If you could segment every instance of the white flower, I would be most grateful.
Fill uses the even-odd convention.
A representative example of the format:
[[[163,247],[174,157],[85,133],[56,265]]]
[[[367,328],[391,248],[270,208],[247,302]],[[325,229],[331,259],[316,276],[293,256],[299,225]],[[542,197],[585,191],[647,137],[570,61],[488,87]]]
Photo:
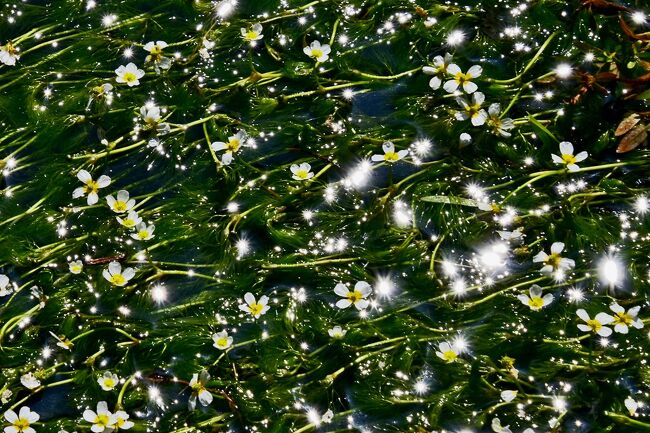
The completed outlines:
[[[438,343],[438,351],[436,351],[436,355],[443,360],[448,363],[454,362],[458,357],[459,351],[453,347],[450,343],[446,342]]]
[[[252,315],[256,319],[265,314],[270,308],[267,304],[269,299],[266,295],[260,297],[259,301],[257,301],[252,293],[247,292],[244,296],[245,304],[240,304],[239,309],[248,313]]]
[[[212,337],[214,343],[213,346],[218,349],[225,350],[232,346],[233,341],[233,337],[229,336],[227,331],[224,330],[220,332],[213,334]]]
[[[110,426],[116,430],[120,429],[125,430],[132,428],[135,424],[131,421],[129,421],[129,414],[124,411],[118,410],[114,415],[115,419],[115,423]]]
[[[215,42],[205,39],[203,39],[202,44],[202,48],[199,49],[199,53],[202,59],[206,60],[210,58],[210,55],[209,50],[211,50],[216,45]]]
[[[75,261],[71,261],[69,264],[69,271],[73,274],[79,274],[82,272],[83,268],[83,263],[80,259]]]
[[[569,171],[578,171],[579,167],[576,163],[584,160],[588,157],[588,153],[585,151],[583,151],[574,156],[574,148],[572,143],[564,141],[559,144],[561,155],[559,156],[552,154],[552,160],[557,164],[564,164]]]
[[[139,217],[136,211],[129,211],[129,212],[126,218],[116,217],[117,221],[123,226],[128,228],[132,228],[135,227],[142,222],[142,218]]]
[[[14,393],[10,390],[8,389],[4,389],[0,395],[0,403],[5,404],[7,404],[13,394]]]
[[[529,292],[530,296],[523,294],[518,295],[517,297],[523,304],[528,306],[532,311],[538,311],[552,302],[554,298],[552,294],[547,294],[542,297],[542,291],[541,287],[535,284],[530,287]]]
[[[130,279],[132,279],[135,274],[134,268],[127,268],[123,271],[120,263],[115,261],[109,262],[108,268],[103,271],[103,277],[107,280],[112,284],[118,286],[123,286],[127,284]]]
[[[111,178],[104,175],[100,176],[97,181],[93,180],[89,172],[85,170],[80,170],[77,174],[78,179],[85,184],[85,186],[77,188],[73,191],[73,198],[78,198],[87,195],[87,205],[93,205],[98,202],[98,190],[107,186],[111,183]]]
[[[225,165],[229,165],[233,159],[233,155],[239,151],[242,145],[244,145],[248,138],[248,137],[245,131],[240,130],[233,136],[229,137],[228,143],[222,142],[216,142],[211,144],[212,150],[216,152],[223,150],[226,150],[222,157],[222,163]]]
[[[447,73],[447,69],[452,60],[452,55],[447,53],[444,57],[440,56],[436,56],[434,59],[434,67],[427,66],[423,67],[423,73],[430,75],[434,75],[429,82],[429,86],[434,90],[439,89],[442,84],[442,81],[440,77]]]
[[[503,427],[500,422],[499,418],[494,418],[492,421],[491,425],[492,429],[495,433],[512,433],[508,426]]]
[[[106,199],[109,206],[115,213],[123,213],[131,210],[135,205],[135,200],[130,198],[128,191],[124,190],[119,190],[115,199],[112,195],[107,196]]]
[[[408,154],[408,150],[403,149],[395,153],[395,148],[393,142],[385,142],[382,146],[382,150],[384,151],[384,155],[377,154],[372,156],[372,161],[376,162],[385,161],[391,163],[395,162],[404,158]]]
[[[240,29],[242,37],[245,41],[252,42],[262,39],[263,37],[262,31],[263,29],[262,25],[256,22],[250,29],[242,28]]]
[[[330,329],[328,331],[329,336],[333,338],[342,338],[346,335],[347,331],[342,328],[343,327],[337,325]]]
[[[488,113],[487,124],[492,128],[492,132],[497,135],[504,137],[510,137],[512,134],[508,131],[515,127],[513,120],[510,118],[501,118],[500,114],[501,110],[500,108],[500,104],[496,103],[492,103],[488,109]]]
[[[161,119],[160,109],[157,105],[146,104],[140,108],[140,113],[143,120],[146,124],[155,126]]]
[[[330,409],[329,409],[322,415],[321,420],[321,422],[324,423],[331,423],[334,415],[333,411]]]
[[[577,325],[580,330],[584,332],[593,332],[603,337],[611,336],[612,332],[612,329],[604,325],[610,324],[614,321],[613,317],[603,312],[597,314],[594,319],[591,319],[587,312],[583,309],[580,309],[576,312],[579,318],[583,320],[586,324],[579,324]]]
[[[477,65],[472,66],[466,73],[463,73],[458,65],[454,64],[450,64],[447,68],[447,73],[453,77],[453,79],[446,82],[443,87],[448,93],[454,93],[461,86],[465,92],[469,94],[473,93],[479,88],[472,80],[478,77],[482,74],[482,68]]]
[[[126,66],[122,65],[115,70],[115,72],[117,75],[116,82],[121,83],[126,83],[130,87],[132,87],[140,84],[139,79],[143,77],[145,73],[143,70],[137,68],[137,66],[133,63],[128,63]]]
[[[14,47],[10,41],[5,45],[0,48],[0,62],[8,66],[14,66],[19,58],[18,53],[17,55],[18,50]]]
[[[49,334],[57,340],[56,346],[66,350],[71,350],[71,349],[74,345],[70,340],[65,337],[65,335],[59,336],[54,333],[50,331]]]
[[[639,329],[644,327],[643,321],[637,318],[641,306],[632,307],[627,311],[617,303],[610,304],[610,310],[615,313],[613,323],[615,325],[614,330],[619,333],[626,334],[628,333],[629,326]]]
[[[6,275],[2,274],[0,274],[0,296],[6,296],[12,292],[12,288],[9,284],[10,280],[9,279]]]
[[[546,273],[550,273],[559,271],[561,272],[573,268],[575,264],[574,260],[561,257],[560,253],[564,250],[564,243],[560,242],[556,242],[551,245],[551,253],[550,255],[541,250],[533,259],[533,262],[542,262],[544,266],[542,267],[541,272]]]
[[[502,240],[511,241],[518,242],[522,240],[523,236],[523,230],[521,227],[511,231],[497,231]]]
[[[103,375],[99,377],[97,381],[98,383],[104,391],[110,391],[114,389],[119,383],[119,377],[115,374],[109,371],[105,371]]]
[[[503,390],[500,395],[502,400],[506,402],[510,402],[516,398],[518,391],[514,390]]]
[[[631,416],[635,416],[638,408],[641,405],[630,396],[629,396],[625,399],[624,404],[628,411],[630,415]]]
[[[366,298],[371,294],[372,290],[371,286],[366,281],[360,281],[355,284],[354,290],[349,290],[346,285],[339,283],[335,286],[334,291],[335,293],[343,298],[336,302],[336,306],[341,309],[347,308],[351,305],[354,305],[358,310],[362,310],[368,307],[369,302]]]
[[[136,232],[131,234],[131,237],[134,239],[143,241],[153,239],[154,235],[155,226],[152,224],[148,226],[144,223],[139,223],[136,227]]]
[[[144,45],[143,49],[149,52],[149,55],[146,57],[145,62],[153,62],[156,73],[159,74],[161,69],[169,69],[171,66],[171,59],[163,56],[161,51],[169,45],[165,41],[159,41],[155,42],[151,41]]]
[[[318,40],[314,40],[310,45],[303,48],[303,52],[308,56],[314,58],[318,62],[323,62],[329,59],[328,55],[332,52],[330,46],[326,44],[321,45],[321,44]]]
[[[99,433],[112,430],[112,425],[116,423],[117,419],[116,416],[109,411],[106,400],[97,403],[97,408],[96,412],[89,409],[86,409],[83,413],[83,419],[92,424],[91,431],[97,433]]]
[[[41,382],[36,378],[32,372],[30,372],[21,376],[20,380],[22,384],[22,385],[31,390],[36,388],[40,386]]]
[[[20,408],[18,415],[12,410],[7,410],[4,414],[5,420],[11,424],[4,428],[4,433],[35,433],[35,431],[30,425],[38,421],[40,417],[38,413],[31,411],[29,407],[24,406]]]
[[[457,98],[457,103],[463,108],[463,112],[457,112],[455,116],[457,120],[462,121],[469,119],[474,126],[480,126],[484,124],[488,117],[486,111],[480,107],[485,99],[484,93],[479,92],[472,93],[471,102],[470,104],[464,98]]]
[[[293,174],[292,177],[295,180],[307,180],[313,178],[314,174],[311,170],[310,164],[306,163],[301,163],[300,165],[294,164],[291,165],[290,169]]]
[[[212,394],[207,390],[205,386],[208,382],[210,380],[210,376],[207,370],[203,370],[198,374],[193,374],[192,378],[189,385],[192,390],[192,394],[189,400],[189,406],[190,410],[195,410],[197,398],[200,403],[204,406],[208,406],[212,402],[213,398]]]

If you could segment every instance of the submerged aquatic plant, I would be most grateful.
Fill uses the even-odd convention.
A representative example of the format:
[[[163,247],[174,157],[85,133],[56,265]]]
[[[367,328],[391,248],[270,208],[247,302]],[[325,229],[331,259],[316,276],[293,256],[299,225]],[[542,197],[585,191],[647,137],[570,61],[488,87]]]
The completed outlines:
[[[648,346],[649,223],[650,25],[648,5],[641,1],[525,0],[213,0],[7,0],[0,7],[0,309],[0,427],[7,433],[92,431],[229,432],[636,432],[650,430]]]

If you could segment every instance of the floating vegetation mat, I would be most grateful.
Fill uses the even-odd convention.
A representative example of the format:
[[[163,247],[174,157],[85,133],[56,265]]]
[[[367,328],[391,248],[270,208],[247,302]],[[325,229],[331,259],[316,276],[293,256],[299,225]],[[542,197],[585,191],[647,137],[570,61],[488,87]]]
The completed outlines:
[[[650,162],[647,149],[650,120],[650,10],[646,0],[8,0],[0,3],[0,315],[0,427],[5,433],[142,432],[269,432],[561,433],[650,431],[649,293],[650,273]]]

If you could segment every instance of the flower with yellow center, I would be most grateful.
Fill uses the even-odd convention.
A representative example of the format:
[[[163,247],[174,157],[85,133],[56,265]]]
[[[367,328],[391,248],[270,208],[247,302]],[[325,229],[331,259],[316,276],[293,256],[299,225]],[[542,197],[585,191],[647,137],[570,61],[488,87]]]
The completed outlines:
[[[248,292],[244,296],[244,303],[239,305],[239,309],[250,314],[256,319],[265,314],[270,308],[267,304],[269,299],[266,295],[260,297],[258,302],[255,297],[252,293]]]
[[[29,407],[24,406],[19,409],[18,415],[14,410],[7,410],[4,414],[5,420],[11,424],[3,429],[5,433],[35,433],[35,431],[30,425],[38,421],[40,417],[38,413],[31,411]]]
[[[335,286],[334,291],[335,293],[343,298],[336,302],[336,306],[341,309],[345,309],[352,305],[353,305],[359,310],[363,310],[368,307],[369,303],[367,297],[372,293],[372,287],[366,281],[358,281],[355,285],[353,290],[349,290],[345,284],[339,283]]]
[[[239,130],[235,135],[228,138],[228,142],[215,142],[211,144],[212,150],[216,152],[225,151],[222,157],[222,162],[224,165],[228,165],[232,162],[234,154],[238,152],[242,146],[245,146],[248,139],[246,132]]]
[[[580,330],[584,332],[593,332],[603,337],[607,337],[612,334],[612,329],[606,326],[614,321],[615,318],[603,312],[598,313],[592,320],[584,309],[579,309],[576,313],[580,319],[581,319],[586,323],[577,325]]]
[[[565,165],[568,171],[578,171],[579,167],[576,163],[584,160],[588,157],[588,153],[585,151],[580,152],[574,156],[574,148],[571,142],[560,142],[559,146],[561,155],[560,156],[553,154],[551,155],[552,159],[556,164],[560,164]]]
[[[263,31],[262,25],[256,22],[250,29],[242,28],[240,29],[242,37],[245,41],[251,42],[253,44],[254,42],[263,38],[262,29]]]
[[[145,73],[143,70],[137,68],[137,66],[133,63],[128,63],[126,66],[122,65],[115,70],[117,76],[116,81],[118,83],[126,83],[130,87],[132,87],[140,84],[139,79],[143,77]]]
[[[637,317],[640,310],[640,306],[633,307],[626,311],[624,308],[617,303],[610,304],[610,310],[614,312],[614,319],[612,323],[615,325],[614,330],[619,333],[626,334],[628,333],[630,327],[640,329],[644,327],[644,322]]]
[[[80,170],[77,174],[77,178],[86,185],[76,188],[73,192],[73,198],[78,198],[87,195],[87,205],[95,205],[98,201],[98,190],[107,186],[111,183],[111,178],[107,176],[103,175],[98,178],[97,181],[93,180],[89,172],[85,170]]]
[[[481,107],[485,99],[483,92],[476,92],[472,94],[471,101],[469,102],[462,98],[457,98],[457,103],[462,107],[463,111],[456,112],[455,116],[457,120],[462,121],[469,119],[474,126],[479,126],[484,125],[488,117],[487,112],[483,109]]]
[[[436,355],[441,359],[448,363],[456,361],[459,355],[459,351],[455,348],[448,342],[443,342],[438,345],[438,351],[436,351]]]
[[[532,285],[529,290],[529,294],[530,296],[523,294],[518,295],[517,297],[523,304],[528,306],[532,311],[538,311],[552,302],[554,298],[552,294],[547,294],[542,297],[542,289],[537,285]]]
[[[79,274],[82,272],[83,268],[83,263],[80,259],[75,261],[71,261],[69,264],[69,271],[73,274]]]
[[[99,377],[97,381],[101,388],[105,391],[109,391],[114,389],[119,383],[119,377],[115,374],[109,371],[105,371],[103,375]]]
[[[128,228],[132,228],[135,227],[142,222],[142,220],[138,215],[136,211],[130,211],[126,217],[125,218],[117,217],[116,218],[119,223],[123,226]]]
[[[99,433],[112,430],[112,425],[116,423],[117,417],[108,410],[107,402],[102,401],[97,404],[97,408],[96,412],[89,409],[86,409],[83,414],[83,419],[92,424],[91,429],[92,432]]]
[[[294,164],[290,165],[290,169],[292,173],[292,178],[295,180],[307,180],[313,178],[314,174],[311,170],[310,164],[306,163],[302,163],[300,165]]]
[[[195,410],[197,399],[204,406],[208,406],[212,402],[213,398],[212,394],[205,388],[210,379],[210,375],[206,370],[202,370],[199,374],[193,374],[192,378],[190,381],[189,385],[192,390],[192,394],[190,397],[188,404],[190,410]]]
[[[160,73],[160,69],[169,69],[172,63],[171,59],[162,55],[163,51],[168,45],[165,41],[157,41],[155,42],[151,41],[144,45],[143,49],[149,53],[144,61],[148,63],[153,63],[154,69],[158,75]]]
[[[384,162],[393,163],[402,159],[408,155],[408,150],[403,149],[403,150],[396,151],[393,142],[385,142],[382,146],[382,150],[385,151],[383,155],[379,154],[373,155],[371,159],[375,162],[379,162],[384,161]]]
[[[19,60],[18,49],[14,47],[10,40],[6,45],[0,47],[0,62],[8,66],[14,66],[17,60]]]
[[[115,418],[115,423],[110,426],[116,430],[120,429],[125,430],[132,428],[135,424],[129,420],[129,414],[124,411],[119,410],[114,414]]]
[[[134,268],[127,268],[122,271],[122,268],[119,262],[114,261],[109,263],[108,268],[103,271],[103,277],[113,285],[118,286],[125,286],[128,282],[135,274]]]
[[[136,226],[136,232],[131,234],[131,237],[134,239],[143,241],[152,239],[154,237],[153,232],[154,234],[155,227],[153,224],[148,226],[144,223],[141,223]]]
[[[340,326],[337,325],[330,329],[328,331],[329,336],[333,338],[342,338],[346,335],[347,331]]]
[[[473,93],[479,88],[472,80],[478,77],[482,74],[482,68],[477,65],[472,66],[466,73],[463,73],[458,65],[454,64],[450,64],[447,68],[447,73],[453,77],[453,78],[445,83],[443,87],[448,93],[454,93],[460,86],[468,95]]]
[[[533,258],[533,262],[540,262],[544,264],[540,272],[546,273],[561,272],[573,268],[575,264],[574,260],[562,257],[560,254],[564,249],[564,243],[560,242],[554,242],[551,247],[551,254],[541,251]]]
[[[214,343],[213,346],[218,349],[225,350],[232,346],[233,338],[229,336],[227,331],[224,330],[220,332],[213,334],[212,337]]]
[[[329,45],[325,44],[321,45],[320,41],[314,40],[310,45],[303,48],[303,52],[308,56],[314,58],[318,62],[323,62],[328,60],[331,49]]]
[[[119,190],[115,199],[112,195],[107,196],[106,199],[109,206],[115,213],[123,213],[131,210],[135,205],[135,200],[130,198],[128,191],[124,190]]]
[[[423,67],[423,73],[430,75],[434,75],[429,82],[429,86],[434,90],[439,89],[442,84],[441,76],[447,75],[447,69],[451,63],[452,59],[452,55],[447,53],[444,58],[439,55],[434,58],[433,62],[435,66],[427,66]]]

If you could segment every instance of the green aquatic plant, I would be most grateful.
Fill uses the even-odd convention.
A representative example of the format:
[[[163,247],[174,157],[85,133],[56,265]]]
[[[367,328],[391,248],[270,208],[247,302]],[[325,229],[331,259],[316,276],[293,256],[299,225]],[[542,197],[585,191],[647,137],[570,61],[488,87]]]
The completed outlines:
[[[230,432],[629,432],[650,431],[647,311],[650,276],[648,142],[650,107],[650,10],[642,0],[459,0],[455,2],[424,0],[9,0],[0,5],[0,401],[4,433],[93,431]]]

